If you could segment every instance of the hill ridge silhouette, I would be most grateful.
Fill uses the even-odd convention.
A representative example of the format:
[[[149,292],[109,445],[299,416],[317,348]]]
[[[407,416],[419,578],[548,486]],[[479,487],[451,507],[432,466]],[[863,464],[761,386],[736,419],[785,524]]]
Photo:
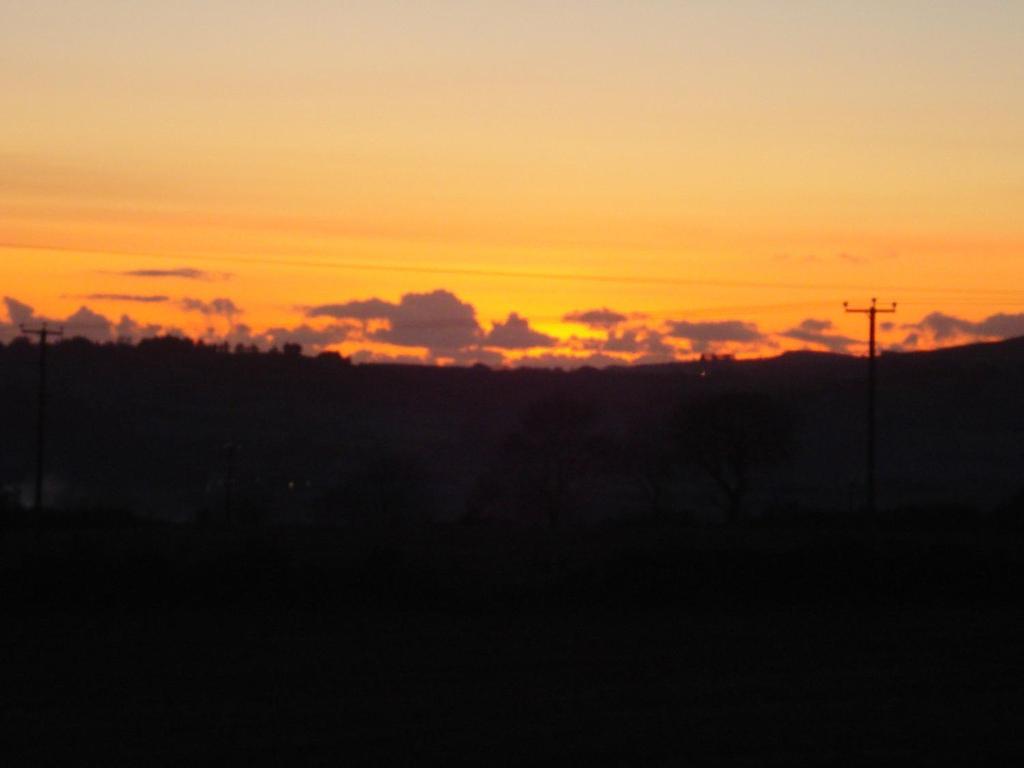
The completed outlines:
[[[785,404],[796,416],[798,449],[790,466],[780,468],[759,493],[758,510],[779,504],[849,510],[861,476],[865,358],[822,352],[792,352],[754,360],[715,359],[628,368],[562,370],[351,364],[337,355],[237,354],[179,340],[159,340],[134,346],[77,341],[67,340],[50,349],[49,494],[59,506],[127,508],[144,515],[185,521],[220,505],[225,479],[224,445],[238,445],[236,485],[240,500],[258,500],[267,518],[321,519],[323,505],[370,457],[414,468],[423,485],[416,492],[431,518],[456,519],[465,514],[474,490],[502,460],[502,447],[535,401],[557,396],[588,404],[597,414],[597,429],[612,445],[592,507],[583,518],[629,515],[637,505],[636,479],[616,452],[665,430],[674,410],[696,398],[734,390],[763,392]],[[953,502],[990,510],[1019,489],[1024,452],[1019,436],[1024,430],[1024,337],[921,352],[884,353],[878,360],[881,502],[888,506]],[[18,341],[0,348],[0,419],[9,438],[0,445],[0,486],[20,495],[31,479],[37,349]],[[686,508],[685,491],[678,490],[674,507]]]

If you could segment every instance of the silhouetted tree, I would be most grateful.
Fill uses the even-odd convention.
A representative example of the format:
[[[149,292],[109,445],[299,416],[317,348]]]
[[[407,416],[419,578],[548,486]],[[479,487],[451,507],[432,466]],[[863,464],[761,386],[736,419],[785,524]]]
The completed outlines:
[[[645,424],[630,433],[616,451],[619,461],[619,467],[639,489],[647,503],[649,512],[654,519],[664,521],[669,513],[671,506],[672,488],[675,475],[676,457],[672,437],[667,426]]]
[[[187,359],[193,353],[199,350],[201,345],[197,344],[190,339],[171,336],[164,336],[160,337],[142,339],[137,345],[140,355],[166,361]]]
[[[794,430],[792,418],[785,409],[768,396],[746,392],[730,392],[699,399],[683,406],[673,419],[676,445],[683,463],[696,469],[713,483],[729,522],[734,523],[743,519],[746,513],[744,503],[758,470],[779,464],[790,455]]]
[[[565,397],[550,397],[533,403],[523,417],[520,430],[509,438],[506,444],[506,452],[520,472],[524,486],[520,489],[528,501],[538,505],[549,525],[555,527],[570,506],[577,481],[592,462],[596,447],[594,431],[595,413],[588,405]]]
[[[389,448],[371,448],[354,457],[343,477],[325,497],[320,505],[326,515],[362,525],[394,527],[428,519],[429,484],[419,462],[410,454]]]

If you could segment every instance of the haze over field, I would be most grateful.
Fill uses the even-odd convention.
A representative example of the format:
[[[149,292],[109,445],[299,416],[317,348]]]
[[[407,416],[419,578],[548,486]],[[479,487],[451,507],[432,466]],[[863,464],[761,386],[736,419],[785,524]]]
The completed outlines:
[[[1024,334],[1021,297],[1024,187],[1024,57],[1019,44],[1024,7],[1000,2],[685,3],[549,2],[185,2],[166,4],[43,1],[0,6],[4,119],[0,125],[0,287],[15,303],[0,318],[5,339],[30,305],[36,319],[74,320],[93,338],[173,332],[268,346],[293,341],[374,359],[501,363],[529,356],[539,363],[669,360],[711,351],[759,355],[796,347],[861,352],[862,318],[843,315],[841,301],[899,300],[900,312],[880,333],[887,347],[916,348]]]

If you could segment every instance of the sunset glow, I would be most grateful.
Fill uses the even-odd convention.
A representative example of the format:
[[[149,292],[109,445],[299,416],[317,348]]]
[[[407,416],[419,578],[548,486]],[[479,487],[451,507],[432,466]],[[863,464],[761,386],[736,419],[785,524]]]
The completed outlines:
[[[911,349],[1024,334],[1024,54],[1019,41],[1024,5],[995,2],[680,3],[570,2],[183,2],[168,4],[41,1],[0,7],[0,93],[0,298],[0,340],[10,340],[24,318],[61,320],[97,339],[171,332],[266,347],[297,340],[309,351],[334,348],[359,360],[412,358],[439,363],[538,363],[664,361],[710,352],[763,355],[800,347],[862,353],[863,317],[844,315],[841,302],[898,301],[899,311],[881,331],[883,348]]]

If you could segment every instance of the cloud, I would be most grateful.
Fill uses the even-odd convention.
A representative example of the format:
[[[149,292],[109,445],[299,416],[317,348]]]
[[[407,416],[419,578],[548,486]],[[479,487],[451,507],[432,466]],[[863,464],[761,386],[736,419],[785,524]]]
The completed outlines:
[[[851,346],[860,343],[856,339],[829,332],[834,327],[830,320],[820,320],[809,318],[804,320],[797,326],[779,334],[784,337],[826,347],[830,351],[842,354],[848,353]]]
[[[65,337],[83,336],[87,338],[105,340],[110,338],[113,325],[109,319],[85,306],[83,306],[63,321]]]
[[[82,337],[97,342],[105,342],[117,338],[126,338],[135,341],[148,336],[154,336],[167,331],[157,325],[141,325],[125,314],[116,325],[105,316],[85,306],[80,307],[76,312],[63,319],[37,316],[32,307],[10,297],[5,297],[4,301],[10,323],[0,323],[0,340],[9,340],[21,335],[19,325],[24,324],[36,324],[47,323],[52,326],[62,328],[64,338]]]
[[[11,324],[16,326],[30,321],[34,315],[34,311],[32,307],[17,300],[11,297],[4,297],[4,302],[9,320]]]
[[[277,327],[267,329],[261,334],[263,347],[273,346],[282,347],[286,344],[299,344],[307,351],[314,353],[322,351],[327,347],[344,341],[351,334],[351,327],[335,324],[320,328],[314,328],[306,324],[292,328]]]
[[[585,345],[591,348],[606,351],[628,353],[636,353],[641,351],[643,347],[643,342],[640,337],[640,331],[631,329],[623,332],[617,335],[613,332],[609,332],[607,338],[602,340],[590,340],[590,343]]]
[[[677,351],[675,347],[665,342],[665,336],[658,331],[648,330],[643,340],[642,350],[649,355],[654,355],[667,356],[674,358]]]
[[[185,311],[200,313],[208,317],[226,317],[231,323],[225,333],[210,329],[200,338],[210,344],[253,345],[264,350],[290,343],[302,344],[304,351],[314,354],[354,337],[369,341],[396,339],[393,343],[427,340],[430,353],[421,363],[442,358],[460,364],[482,362],[492,365],[501,365],[504,359],[500,353],[479,347],[482,335],[476,322],[474,309],[445,291],[431,294],[408,295],[398,304],[389,305],[387,320],[394,325],[368,336],[355,325],[337,322],[319,328],[305,322],[293,327],[278,326],[256,331],[247,324],[233,322],[234,317],[243,311],[229,298],[206,300],[186,297],[175,304]],[[98,342],[125,339],[133,342],[159,335],[187,335],[178,328],[143,323],[123,314],[117,323],[84,305],[68,318],[60,320],[37,316],[32,307],[11,297],[5,297],[2,305],[9,322],[0,322],[0,340],[5,342],[20,336],[19,323],[48,323],[65,328],[65,337],[82,336]]]
[[[201,338],[206,343],[254,346],[264,350],[290,343],[302,344],[304,350],[313,354],[355,337],[368,341],[382,341],[409,346],[426,346],[430,352],[429,359],[441,358],[502,364],[501,354],[478,347],[482,337],[472,306],[458,301],[451,293],[435,292],[431,294],[408,294],[397,304],[387,306],[389,327],[367,335],[356,326],[338,321],[319,328],[305,322],[294,327],[278,326],[255,331],[250,325],[234,322],[234,318],[244,311],[228,298],[201,299],[186,297],[174,303],[183,310],[201,314],[207,317],[225,317],[230,326],[223,333],[210,328]],[[65,327],[65,336],[79,335],[95,341],[109,341],[115,338],[136,341],[158,335],[186,335],[177,328],[141,323],[126,314],[116,323],[85,306],[64,320],[55,320],[36,316],[32,307],[7,296],[3,303],[10,323],[0,322],[0,340],[9,340],[21,335],[17,324],[47,322]]]
[[[665,335],[655,330],[647,328],[631,328],[618,333],[610,329],[605,339],[578,339],[579,348],[601,352],[610,353],[638,354],[645,357],[652,356],[657,356],[660,361],[667,361],[675,359],[677,349],[665,341]]]
[[[819,320],[811,318],[807,318],[800,323],[799,328],[802,332],[808,333],[819,334],[832,328],[834,324],[829,320]]]
[[[978,339],[999,339],[1024,336],[1024,313],[1012,314],[998,313],[976,322],[939,312],[933,312],[924,317],[919,323],[903,325],[905,329],[921,331],[930,334],[937,343],[963,337]]]
[[[309,318],[328,317],[341,320],[353,320],[363,323],[366,340],[408,347],[426,348],[431,358],[441,358],[460,362],[474,359],[487,364],[501,364],[503,357],[494,351],[486,352],[483,347],[514,350],[556,346],[558,339],[531,328],[527,319],[514,312],[510,313],[505,321],[495,321],[490,331],[485,333],[476,318],[476,311],[472,304],[462,301],[450,291],[440,289],[427,293],[407,293],[396,303],[376,298],[308,307],[303,311]],[[387,324],[366,334],[365,325],[374,319]]]
[[[396,305],[389,302],[374,298],[374,299],[354,301],[340,304],[330,304],[305,308],[305,314],[310,318],[325,317],[330,317],[338,319],[351,319],[363,321],[374,319],[389,319]]]
[[[168,278],[175,279],[182,279],[202,281],[218,281],[230,279],[234,275],[224,272],[211,272],[190,268],[177,268],[175,269],[142,269],[123,271],[115,273],[124,277],[145,278],[164,279]]]
[[[20,325],[32,322],[34,314],[34,308],[11,297],[5,296],[3,302],[7,317],[7,321],[0,321],[0,343],[6,343],[22,335]]]
[[[732,342],[752,344],[756,343],[767,344],[771,341],[760,332],[755,324],[736,320],[725,321],[693,322],[687,321],[673,321],[668,323],[667,336],[688,340],[692,350],[696,352],[705,352],[717,344]]]
[[[237,315],[243,312],[231,299],[225,298],[215,298],[208,302],[203,300],[192,298],[184,298],[179,302],[184,311],[197,312],[207,316],[221,316],[226,318],[230,321]]]
[[[247,323],[234,324],[226,335],[220,336],[215,333],[208,334],[206,340],[212,343],[226,343],[232,347],[239,345],[256,347],[261,350],[266,351],[272,348],[281,348],[286,344],[298,344],[302,346],[304,353],[317,354],[329,347],[347,340],[354,329],[346,325],[334,324],[319,328],[304,324],[293,327],[272,327],[256,332]]]
[[[627,315],[606,308],[583,310],[570,312],[563,316],[563,321],[581,324],[593,328],[611,328],[627,320]]]
[[[974,331],[977,335],[987,337],[1008,338],[1024,336],[1024,313],[1010,314],[998,313],[988,317],[974,325]]]
[[[142,325],[127,315],[125,313],[121,319],[113,328],[113,332],[116,338],[130,341],[134,343],[142,339],[155,337],[165,333],[165,329],[161,326],[157,324],[152,324]]]
[[[106,316],[86,306],[82,306],[74,313],[63,319],[37,316],[32,307],[10,297],[4,297],[4,303],[10,323],[0,323],[0,340],[12,339],[20,335],[19,325],[47,323],[53,326],[63,328],[64,338],[81,337],[98,342],[105,342],[114,339],[136,342],[142,339],[162,335],[186,335],[178,329],[153,323],[144,324],[125,314],[115,323]],[[99,301],[110,295],[112,300],[138,300],[148,303],[167,300],[166,297],[125,297],[115,294],[97,294],[90,297]],[[210,310],[228,311],[230,306],[211,303]]]
[[[0,323],[0,338],[11,339],[21,335],[20,324],[40,324],[45,323],[62,329],[64,338],[79,336],[98,341],[110,340],[113,327],[111,321],[104,316],[84,306],[66,318],[60,319],[37,316],[31,306],[10,297],[5,297],[4,302],[10,323]]]
[[[555,337],[544,334],[529,327],[529,322],[512,311],[504,323],[495,321],[491,330],[483,340],[483,345],[503,349],[524,349],[556,346],[558,341]]]
[[[921,339],[919,333],[910,333],[900,342],[887,345],[888,351],[899,352],[907,352],[917,349]]]
[[[142,339],[162,335],[186,335],[180,329],[156,324],[143,324],[124,313],[116,323],[87,306],[82,306],[74,313],[64,319],[37,316],[32,307],[9,297],[4,298],[10,324],[0,323],[0,340],[12,339],[20,335],[19,325],[25,323],[48,323],[53,326],[62,327],[64,338],[81,337],[97,342],[104,342],[120,339],[136,342]],[[204,308],[211,314],[222,314],[241,311],[229,300],[215,300],[206,304],[197,300],[186,300],[196,302],[192,309],[199,312]],[[211,334],[207,340],[218,343],[225,340],[224,336]]]
[[[169,301],[169,297],[164,295],[136,295],[109,293],[96,293],[87,295],[80,297],[87,300],[96,301],[124,302],[147,303],[163,303]]]
[[[483,331],[476,319],[475,307],[462,301],[449,291],[440,289],[429,293],[410,293],[403,295],[397,304],[376,298],[339,304],[330,304],[307,308],[305,313],[310,317],[328,317],[363,321],[382,320],[387,322],[387,327],[377,329],[367,335],[369,340],[401,346],[427,348],[433,357],[451,356],[456,351],[477,347],[484,337]]]
[[[371,336],[376,340],[401,346],[426,347],[433,354],[455,351],[475,345],[480,340],[482,331],[476,319],[474,306],[461,301],[453,294],[443,289],[423,294],[405,294],[388,317],[390,327],[376,331]]]
[[[910,329],[916,329],[929,332],[937,341],[943,341],[965,333],[969,333],[973,324],[969,321],[965,320],[940,312],[933,312],[926,316],[919,322],[915,324],[907,324],[903,327]]]

